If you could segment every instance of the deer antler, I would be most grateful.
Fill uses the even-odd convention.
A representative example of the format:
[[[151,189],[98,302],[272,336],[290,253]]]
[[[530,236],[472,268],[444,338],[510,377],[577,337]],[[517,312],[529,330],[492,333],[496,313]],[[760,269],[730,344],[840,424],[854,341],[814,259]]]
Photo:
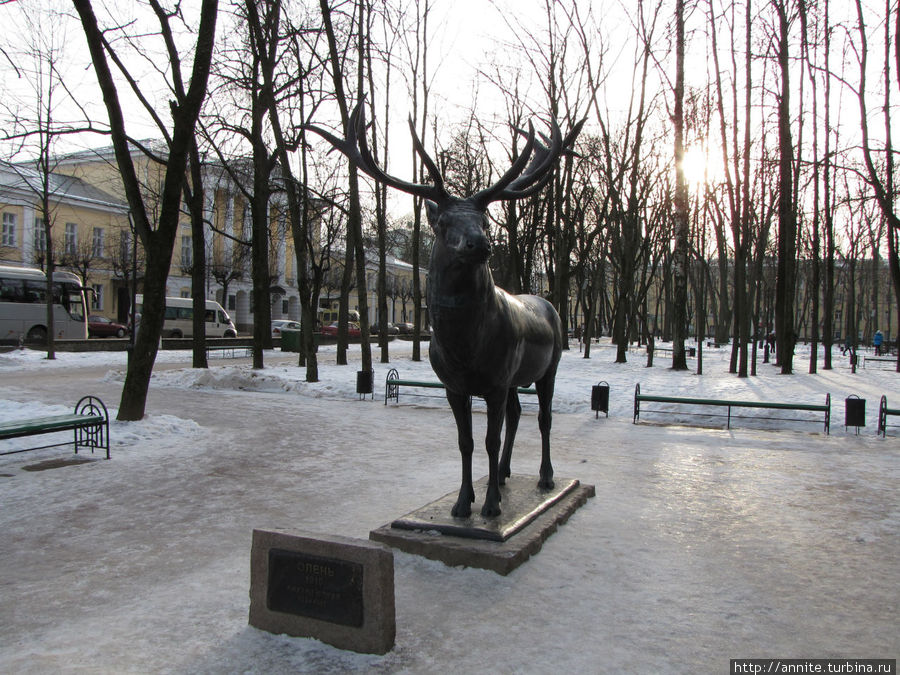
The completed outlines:
[[[467,199],[482,211],[493,201],[521,199],[536,193],[546,185],[552,175],[552,168],[561,155],[574,154],[571,148],[585,120],[576,123],[564,139],[557,124],[553,119],[549,138],[541,134],[543,142],[536,140],[533,125],[529,122],[529,131],[516,130],[527,137],[525,147],[512,165],[495,184],[471,196]],[[389,175],[383,171],[374,158],[368,145],[363,98],[355,107],[348,121],[344,139],[340,139],[329,132],[316,126],[307,124],[305,128],[318,134],[351,160],[362,171],[376,180],[401,191],[428,199],[440,205],[446,204],[453,199],[446,189],[439,169],[425,150],[415,130],[413,121],[409,118],[409,125],[415,151],[421,159],[433,181],[433,185],[408,182]]]
[[[414,149],[425,165],[434,183],[433,185],[413,183],[396,178],[386,173],[379,167],[368,146],[364,106],[364,98],[357,103],[351,114],[345,132],[345,139],[340,139],[329,132],[313,125],[304,125],[304,127],[320,135],[334,147],[346,156],[362,171],[376,180],[403,192],[428,199],[439,204],[447,203],[451,198],[444,186],[443,178],[433,160],[429,157],[416,133],[411,118],[409,124],[413,139]]]
[[[533,126],[529,123],[526,145],[514,164],[494,185],[473,195],[471,199],[483,208],[493,201],[521,199],[536,193],[546,185],[552,175],[552,168],[562,154],[573,154],[571,147],[586,120],[579,121],[563,139],[556,121],[552,119],[550,139],[540,134],[547,145],[535,140]],[[533,152],[533,156],[525,169],[525,164]],[[516,130],[525,135],[523,130]]]

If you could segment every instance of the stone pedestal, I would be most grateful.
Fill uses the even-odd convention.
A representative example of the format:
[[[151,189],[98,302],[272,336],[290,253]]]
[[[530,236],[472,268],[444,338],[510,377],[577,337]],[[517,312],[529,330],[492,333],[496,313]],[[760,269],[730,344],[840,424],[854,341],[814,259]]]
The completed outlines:
[[[501,489],[501,515],[495,518],[483,518],[479,511],[486,489],[487,477],[475,483],[476,500],[471,518],[453,518],[450,513],[459,493],[455,491],[369,533],[371,539],[410,553],[441,561],[452,566],[458,565],[488,569],[503,575],[508,574],[540,549],[544,541],[578,508],[595,495],[594,486],[581,484],[578,480],[561,478],[555,480],[555,487],[551,490],[538,489],[536,476],[513,475]]]

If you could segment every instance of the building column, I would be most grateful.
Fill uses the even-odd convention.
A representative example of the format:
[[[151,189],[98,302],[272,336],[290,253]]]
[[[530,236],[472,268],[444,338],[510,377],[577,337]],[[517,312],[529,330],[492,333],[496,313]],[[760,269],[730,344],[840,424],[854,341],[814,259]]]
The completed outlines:
[[[22,264],[29,266],[34,266],[34,255],[35,249],[34,234],[36,213],[33,205],[26,203],[23,207],[22,238]]]
[[[223,229],[226,235],[223,242],[223,262],[227,269],[232,263],[234,242],[229,237],[234,236],[234,193],[225,187],[225,211],[224,216]]]
[[[209,299],[211,296],[211,287],[212,278],[209,272],[209,266],[215,262],[214,257],[214,240],[216,233],[212,228],[212,224],[214,219],[215,199],[218,187],[211,190],[204,191],[203,215],[204,250],[206,258],[206,277],[203,282],[206,287],[205,298]]]

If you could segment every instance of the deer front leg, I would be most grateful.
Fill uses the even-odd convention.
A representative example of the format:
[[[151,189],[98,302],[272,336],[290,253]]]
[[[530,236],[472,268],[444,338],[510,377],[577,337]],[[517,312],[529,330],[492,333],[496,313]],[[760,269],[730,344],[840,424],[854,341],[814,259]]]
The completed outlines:
[[[472,477],[472,457],[474,445],[472,434],[471,405],[471,399],[467,396],[447,390],[446,394],[455,418],[458,432],[458,441],[462,465],[462,481],[457,501],[451,510],[452,517],[468,518],[471,514],[471,505],[475,499]]]
[[[506,425],[504,445],[499,466],[499,485],[505,485],[505,479],[511,475],[511,455],[519,421],[521,414],[521,406],[519,401],[517,389],[512,386],[508,391],[506,405],[506,416],[505,421]]]
[[[501,511],[500,506],[501,496],[499,488],[499,457],[501,441],[500,434],[504,418],[507,393],[505,388],[485,396],[487,415],[486,449],[488,455],[489,469],[488,486],[485,501],[481,511],[483,517],[495,517],[500,515]]]

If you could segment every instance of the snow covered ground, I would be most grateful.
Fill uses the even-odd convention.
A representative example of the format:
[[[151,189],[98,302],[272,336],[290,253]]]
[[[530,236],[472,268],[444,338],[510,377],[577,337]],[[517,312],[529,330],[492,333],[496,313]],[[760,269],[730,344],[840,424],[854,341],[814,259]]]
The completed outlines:
[[[112,459],[31,472],[25,468],[71,455],[64,447],[0,457],[0,672],[181,673],[503,672],[726,672],[731,657],[896,658],[900,655],[900,496],[900,427],[883,439],[875,434],[878,400],[885,393],[893,408],[900,402],[900,376],[888,368],[849,370],[846,358],[836,355],[836,369],[807,375],[808,354],[798,347],[794,376],[760,362],[758,377],[740,379],[728,374],[728,350],[704,349],[704,375],[672,371],[661,353],[648,369],[644,353],[631,353],[627,364],[615,364],[613,347],[603,342],[586,361],[575,349],[564,355],[557,382],[552,446],[556,475],[594,484],[598,493],[546,542],[541,552],[507,577],[395,553],[397,647],[384,657],[343,652],[315,641],[267,634],[247,626],[251,529],[287,528],[366,539],[369,531],[458,488],[459,462],[452,417],[443,398],[401,395],[400,404],[383,405],[383,381],[391,366],[405,378],[434,379],[427,362],[412,363],[408,343],[392,342],[392,364],[375,363],[375,400],[360,400],[355,392],[357,362],[335,367],[333,349],[321,348],[321,383],[305,383],[295,355],[267,352],[265,370],[253,372],[247,359],[214,359],[207,371],[191,370],[189,352],[160,352],[144,421],[112,424]],[[51,363],[38,351],[0,353],[0,420],[69,411],[81,394],[98,394],[115,413],[125,369],[125,353],[61,354]],[[817,423],[741,418],[727,431],[722,418],[641,415],[641,424],[632,425],[634,383],[645,393],[821,403],[832,394],[831,436]],[[534,406],[526,395],[512,470],[536,475],[541,450]],[[844,429],[844,399],[852,393],[867,400],[867,427]],[[590,412],[590,387],[603,379],[611,385],[610,418]],[[1,442],[0,452],[29,445],[26,439]],[[475,475],[486,473],[485,454],[476,452]],[[484,435],[484,415],[476,416],[476,434]]]

